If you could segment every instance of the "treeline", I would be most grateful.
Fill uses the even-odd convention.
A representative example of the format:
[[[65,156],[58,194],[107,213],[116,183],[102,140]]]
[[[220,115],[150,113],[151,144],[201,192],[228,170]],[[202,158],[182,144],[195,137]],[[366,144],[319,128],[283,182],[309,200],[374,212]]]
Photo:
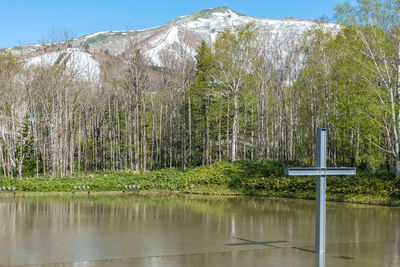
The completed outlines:
[[[28,66],[8,53],[0,53],[0,166],[3,176],[45,175],[60,176],[103,170],[117,170],[122,169],[141,170],[177,167],[182,168],[209,164],[216,161],[244,159],[256,160],[271,159],[313,164],[316,127],[327,127],[329,132],[328,156],[331,165],[356,165],[371,169],[384,167],[390,169],[395,165],[395,174],[398,175],[400,161],[399,140],[400,128],[399,39],[397,7],[390,2],[364,1],[354,8],[345,3],[337,6],[336,15],[342,27],[333,33],[319,28],[303,37],[293,33],[285,37],[271,34],[264,39],[267,45],[257,37],[260,33],[251,23],[242,28],[227,29],[219,35],[213,45],[200,44],[195,60],[183,45],[177,44],[167,48],[161,59],[162,67],[153,67],[135,44],[120,58],[108,54],[96,55],[96,59],[101,63],[102,73],[100,81],[84,79],[66,63],[73,58],[63,53],[53,66]]]

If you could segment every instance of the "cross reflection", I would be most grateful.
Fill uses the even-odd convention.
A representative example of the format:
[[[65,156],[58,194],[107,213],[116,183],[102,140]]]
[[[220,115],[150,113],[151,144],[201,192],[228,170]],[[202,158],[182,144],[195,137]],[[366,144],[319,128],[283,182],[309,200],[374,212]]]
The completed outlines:
[[[244,241],[246,242],[236,243],[229,243],[224,245],[233,246],[252,245],[262,245],[275,248],[279,248],[281,247],[273,245],[271,244],[282,243],[286,243],[291,242],[286,240],[268,241],[255,241],[242,238],[234,237],[232,237],[238,240]]]

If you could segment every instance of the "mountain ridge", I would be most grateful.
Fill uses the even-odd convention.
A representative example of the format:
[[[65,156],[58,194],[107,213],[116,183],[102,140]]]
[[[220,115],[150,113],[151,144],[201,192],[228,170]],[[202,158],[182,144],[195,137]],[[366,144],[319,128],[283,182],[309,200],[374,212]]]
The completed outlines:
[[[228,27],[240,27],[252,22],[267,46],[272,39],[294,39],[298,36],[304,36],[307,31],[319,26],[326,30],[335,30],[339,27],[337,24],[289,18],[279,19],[246,16],[225,6],[220,7],[204,9],[184,16],[178,17],[156,27],[138,30],[118,31],[105,31],[93,33],[61,42],[54,43],[36,44],[8,48],[4,50],[28,59],[28,62],[44,62],[36,59],[61,49],[66,49],[73,53],[78,53],[83,56],[99,54],[109,54],[115,56],[126,57],[131,47],[139,48],[149,59],[154,66],[163,66],[163,54],[169,53],[179,45],[184,51],[194,57],[197,48],[203,40],[210,44],[214,42],[218,34]],[[44,64],[54,64],[55,60],[49,58]],[[97,65],[91,62],[91,66]],[[94,72],[100,73],[99,69]],[[89,62],[87,58],[83,61]]]

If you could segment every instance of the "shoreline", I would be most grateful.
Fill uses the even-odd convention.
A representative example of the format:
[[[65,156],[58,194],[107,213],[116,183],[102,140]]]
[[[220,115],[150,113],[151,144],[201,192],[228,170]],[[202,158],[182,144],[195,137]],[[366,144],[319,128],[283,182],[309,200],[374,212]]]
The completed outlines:
[[[150,191],[146,190],[144,191],[140,191],[139,195],[158,195],[162,194],[169,195],[189,195],[210,196],[233,197],[243,197],[266,198],[294,199],[305,200],[310,200],[314,201],[316,199],[313,197],[306,197],[290,195],[275,195],[271,194],[267,195],[257,194],[252,195],[248,194],[238,193],[221,193],[199,192],[182,191],[160,190],[152,190]],[[15,198],[34,197],[65,197],[69,197],[73,198],[72,191],[68,192],[69,191],[57,192],[58,191],[50,192],[43,192],[21,191],[16,191],[16,195]],[[383,203],[375,202],[343,200],[341,199],[327,198],[326,201],[331,202],[351,204],[366,205],[376,206],[393,207],[400,207],[400,203]],[[91,191],[89,196],[123,196],[123,191]],[[1,193],[0,198],[14,198],[13,194],[9,193]],[[79,191],[81,192],[75,192],[75,196],[83,197],[87,196],[87,192]],[[129,195],[133,195],[138,193],[132,192],[126,192],[125,194]]]
[[[209,165],[194,167],[186,170],[174,169],[164,169],[141,172],[122,171],[93,173],[86,176],[79,176],[50,177],[46,176],[17,178],[0,177],[0,187],[16,187],[17,196],[67,196],[72,193],[74,186],[90,186],[91,195],[120,195],[127,185],[140,186],[140,194],[147,194],[174,193],[231,196],[250,196],[307,199],[315,199],[315,178],[306,176],[285,176],[283,172],[284,167],[283,163],[271,160],[260,162],[239,160],[234,162],[216,162]],[[327,201],[386,206],[400,206],[400,177],[389,177],[379,172],[373,172],[360,170],[355,176],[345,177],[331,176],[327,177],[327,184],[326,197]],[[87,191],[79,190],[76,195],[87,195]],[[13,194],[1,192],[2,196]]]

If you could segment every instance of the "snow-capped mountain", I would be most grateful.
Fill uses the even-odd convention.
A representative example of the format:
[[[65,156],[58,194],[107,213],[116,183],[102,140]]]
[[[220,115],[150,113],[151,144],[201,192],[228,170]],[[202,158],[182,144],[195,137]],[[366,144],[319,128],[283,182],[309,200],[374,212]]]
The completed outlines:
[[[125,57],[127,49],[133,45],[143,51],[149,58],[154,65],[163,66],[162,54],[171,51],[171,47],[177,45],[193,56],[199,44],[204,40],[209,43],[215,41],[217,34],[223,31],[226,27],[243,26],[250,22],[254,24],[266,45],[276,39],[293,40],[318,26],[329,31],[335,31],[340,27],[336,24],[289,18],[281,20],[246,16],[232,10],[227,7],[216,7],[218,8],[207,9],[185,16],[174,19],[161,26],[149,29],[129,31],[109,31],[96,33],[77,38],[61,43],[39,44],[8,48],[13,54],[22,55],[31,63],[35,64],[39,63],[54,64],[54,59],[61,55],[55,50],[63,44],[68,47],[66,52],[74,55],[74,60],[80,70],[85,65],[90,66],[90,73],[84,72],[87,76],[99,75],[101,69],[95,60],[95,54],[106,54]]]

